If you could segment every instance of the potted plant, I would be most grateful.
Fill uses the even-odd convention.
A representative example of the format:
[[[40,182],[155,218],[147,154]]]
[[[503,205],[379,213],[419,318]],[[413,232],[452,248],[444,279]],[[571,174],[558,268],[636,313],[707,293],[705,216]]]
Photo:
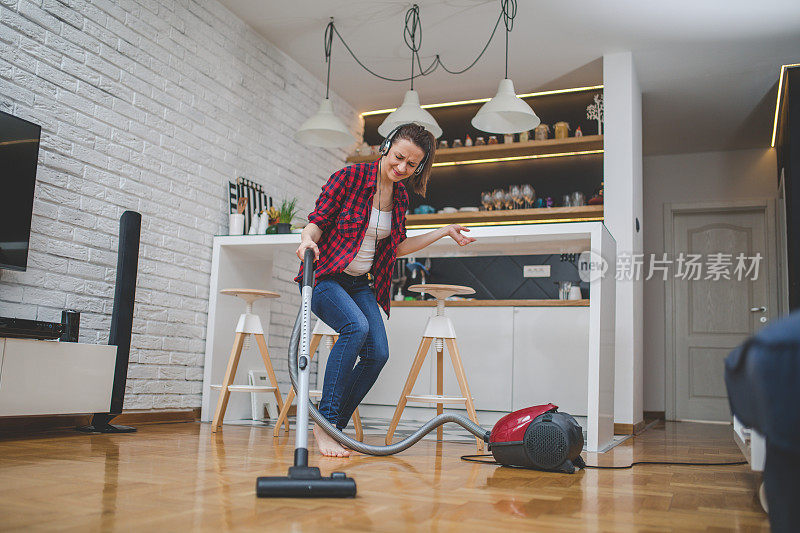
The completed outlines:
[[[294,198],[290,200],[283,200],[279,209],[279,221],[277,225],[277,233],[282,234],[287,234],[291,232],[291,223],[298,211],[296,208],[297,199]]]

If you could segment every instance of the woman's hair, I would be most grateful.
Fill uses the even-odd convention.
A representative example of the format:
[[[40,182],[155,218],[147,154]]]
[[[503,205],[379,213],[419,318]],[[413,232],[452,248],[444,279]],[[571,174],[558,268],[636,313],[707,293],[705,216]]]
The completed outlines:
[[[414,173],[409,179],[409,185],[413,191],[423,197],[425,197],[429,177],[435,154],[436,143],[434,135],[421,126],[413,123],[402,125],[392,139],[393,143],[400,139],[405,139],[413,143],[421,149],[427,155],[422,170],[418,173]]]

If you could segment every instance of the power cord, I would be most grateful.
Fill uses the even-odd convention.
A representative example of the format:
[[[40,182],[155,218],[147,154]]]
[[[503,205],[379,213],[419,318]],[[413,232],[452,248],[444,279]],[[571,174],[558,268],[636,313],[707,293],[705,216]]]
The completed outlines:
[[[435,56],[427,68],[423,68],[419,55],[422,39],[422,31],[418,5],[414,4],[406,13],[404,28],[404,42],[411,52],[412,60],[412,69],[411,76],[398,78],[384,76],[371,69],[360,60],[339,32],[332,20],[328,24],[325,35],[325,44],[326,62],[330,55],[330,47],[334,33],[356,63],[373,76],[388,81],[402,82],[411,80],[413,90],[413,81],[416,76],[413,69],[415,61],[419,68],[419,76],[426,76],[434,72],[440,66],[447,72],[451,74],[461,74],[472,68],[483,56],[494,37],[501,20],[503,20],[506,28],[506,50],[507,48],[508,34],[513,26],[513,21],[516,15],[516,6],[517,0],[501,0],[501,10],[487,43],[472,63],[460,70],[450,69],[443,63],[439,54],[435,54]],[[506,54],[506,77],[507,75],[507,52]]]
[[[600,469],[629,469],[636,465],[648,464],[657,465],[699,466],[734,466],[747,464],[747,461],[723,462],[680,462],[658,461],[637,461],[625,466],[610,466],[586,465],[585,468]],[[477,463],[488,464],[494,464],[501,465],[496,461],[486,461],[479,458],[493,457],[493,454],[476,454],[474,455],[465,455],[461,456],[461,460]]]

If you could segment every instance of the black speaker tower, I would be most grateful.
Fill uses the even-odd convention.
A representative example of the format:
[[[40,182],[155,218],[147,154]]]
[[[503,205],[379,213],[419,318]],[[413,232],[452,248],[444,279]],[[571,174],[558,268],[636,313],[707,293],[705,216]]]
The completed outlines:
[[[123,433],[137,431],[133,427],[109,424],[110,420],[122,412],[130,350],[137,274],[141,224],[141,213],[126,211],[121,215],[115,295],[109,339],[109,344],[118,346],[110,408],[108,413],[94,413],[90,425],[77,428],[80,431],[94,433]]]

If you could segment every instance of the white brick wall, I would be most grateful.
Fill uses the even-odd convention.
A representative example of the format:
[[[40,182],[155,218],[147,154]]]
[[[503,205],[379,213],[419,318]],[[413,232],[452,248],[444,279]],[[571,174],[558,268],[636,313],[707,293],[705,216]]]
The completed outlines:
[[[307,149],[292,140],[293,131],[318,107],[325,86],[214,0],[0,0],[0,109],[43,126],[27,272],[3,272],[0,281],[0,315],[58,321],[63,308],[81,310],[81,343],[107,343],[114,288],[119,218],[125,209],[139,210],[143,217],[134,327],[125,408],[200,407],[209,288],[212,237],[227,228],[227,181],[242,176],[261,183],[275,199],[298,196],[302,214],[309,210],[327,176],[343,164],[345,150]],[[300,297],[292,281],[298,260],[287,252],[276,259],[276,289],[284,296],[274,304],[269,338],[271,353],[284,354]],[[334,108],[358,134],[361,126],[353,108],[334,95]],[[284,357],[274,357],[281,382],[288,383]]]

